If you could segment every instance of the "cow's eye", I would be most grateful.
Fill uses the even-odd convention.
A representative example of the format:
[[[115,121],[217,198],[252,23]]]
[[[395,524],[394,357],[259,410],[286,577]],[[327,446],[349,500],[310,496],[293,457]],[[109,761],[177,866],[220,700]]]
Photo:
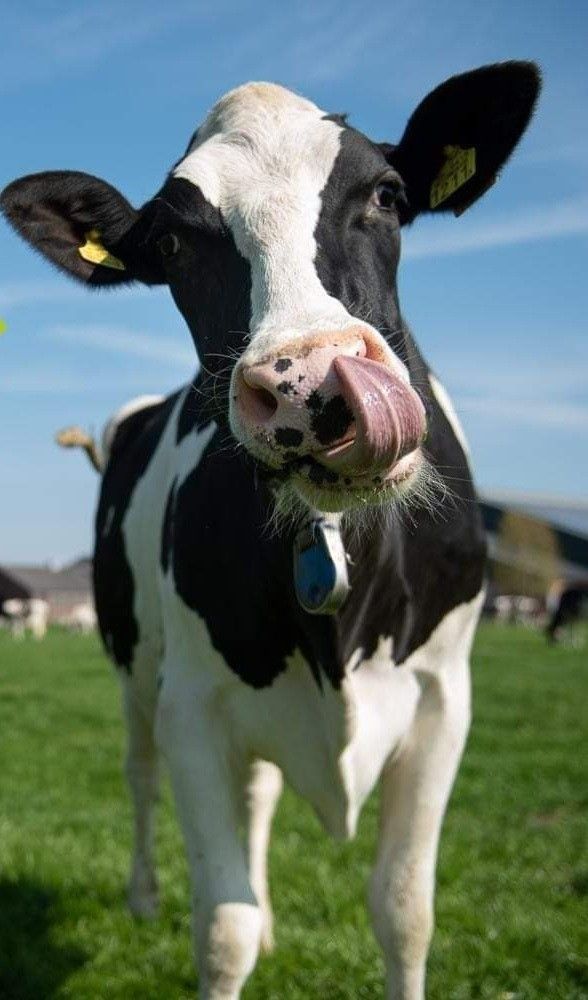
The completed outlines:
[[[384,211],[391,211],[395,209],[399,201],[403,200],[403,188],[400,182],[393,180],[380,182],[376,187],[373,196],[373,201],[378,208]]]
[[[180,243],[178,237],[173,233],[167,233],[161,237],[158,242],[159,251],[163,257],[168,258],[175,256],[178,252],[180,248]]]

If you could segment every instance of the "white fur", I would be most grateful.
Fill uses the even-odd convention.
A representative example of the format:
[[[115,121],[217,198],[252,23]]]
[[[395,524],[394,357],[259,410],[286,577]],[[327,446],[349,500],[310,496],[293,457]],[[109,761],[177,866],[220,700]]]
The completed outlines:
[[[294,330],[298,332],[323,324],[339,326],[348,319],[342,305],[326,293],[313,266],[316,249],[314,233],[320,210],[320,193],[326,185],[339,150],[341,126],[324,119],[324,113],[317,106],[274,84],[249,84],[228,94],[217,105],[198,134],[194,147],[174,171],[174,176],[186,178],[199,187],[206,198],[221,211],[241,254],[250,262],[252,271],[252,307],[251,332]]]

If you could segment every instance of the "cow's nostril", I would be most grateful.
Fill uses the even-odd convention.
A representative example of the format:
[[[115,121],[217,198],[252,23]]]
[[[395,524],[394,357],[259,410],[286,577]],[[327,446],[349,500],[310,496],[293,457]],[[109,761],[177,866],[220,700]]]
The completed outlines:
[[[257,400],[257,405],[262,409],[267,412],[270,417],[277,411],[278,403],[276,399],[270,391],[262,387],[251,390],[256,394]]]
[[[251,386],[244,380],[242,380],[239,393],[241,409],[246,415],[249,420],[259,424],[264,424],[270,421],[274,415],[278,407],[278,402],[274,395],[267,389],[262,386]]]

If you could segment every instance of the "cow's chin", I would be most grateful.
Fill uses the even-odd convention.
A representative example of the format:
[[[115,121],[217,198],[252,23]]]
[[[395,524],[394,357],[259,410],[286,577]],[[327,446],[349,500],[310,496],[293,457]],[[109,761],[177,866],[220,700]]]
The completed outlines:
[[[343,512],[368,506],[381,506],[401,499],[406,500],[412,491],[416,489],[423,472],[423,460],[421,452],[417,449],[397,462],[387,473],[376,475],[368,474],[355,475],[335,474],[315,461],[296,469],[291,478],[291,483],[303,502],[313,509],[327,513]]]
[[[420,451],[417,450],[406,457],[384,476],[345,476],[329,482],[324,475],[325,468],[308,461],[291,470],[288,476],[270,481],[275,501],[270,520],[271,525],[278,531],[305,523],[310,515],[323,514],[340,515],[345,525],[360,530],[388,520],[388,515],[395,511],[411,510],[419,506],[435,507],[445,490],[444,485]]]

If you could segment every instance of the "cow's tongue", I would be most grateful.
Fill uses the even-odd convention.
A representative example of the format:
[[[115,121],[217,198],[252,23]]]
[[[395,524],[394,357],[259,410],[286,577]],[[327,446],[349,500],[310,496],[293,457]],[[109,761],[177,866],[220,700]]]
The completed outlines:
[[[338,356],[333,363],[343,390],[343,395],[355,418],[355,439],[323,452],[317,457],[321,463],[335,470],[355,474],[376,474],[390,470],[400,458],[414,450],[422,440],[425,430],[425,412],[422,402],[411,386],[402,380],[384,364],[366,358]]]

